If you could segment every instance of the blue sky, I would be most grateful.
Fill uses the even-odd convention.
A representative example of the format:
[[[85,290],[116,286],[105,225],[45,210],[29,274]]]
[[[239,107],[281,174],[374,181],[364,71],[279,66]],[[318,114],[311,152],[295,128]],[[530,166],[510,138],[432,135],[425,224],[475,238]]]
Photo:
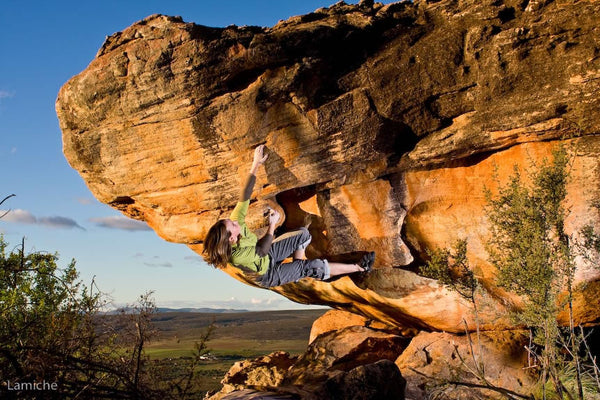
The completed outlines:
[[[269,291],[249,287],[208,266],[194,253],[185,246],[165,242],[143,224],[125,219],[116,211],[94,199],[81,178],[67,163],[62,153],[61,134],[54,108],[55,100],[60,87],[69,79],[86,68],[108,35],[115,33],[152,14],[179,15],[186,21],[209,26],[246,25],[272,26],[280,20],[310,12],[336,2],[329,0],[265,0],[113,1],[22,1],[4,0],[0,5],[0,161],[0,199],[12,193],[17,194],[0,206],[0,210],[12,209],[11,213],[0,220],[0,231],[12,249],[18,246],[24,236],[26,251],[59,252],[61,266],[66,266],[71,259],[76,259],[82,280],[89,285],[93,277],[100,289],[109,295],[116,306],[134,302],[140,294],[152,289],[158,306],[173,307],[216,307],[254,309],[277,309],[306,308]]]

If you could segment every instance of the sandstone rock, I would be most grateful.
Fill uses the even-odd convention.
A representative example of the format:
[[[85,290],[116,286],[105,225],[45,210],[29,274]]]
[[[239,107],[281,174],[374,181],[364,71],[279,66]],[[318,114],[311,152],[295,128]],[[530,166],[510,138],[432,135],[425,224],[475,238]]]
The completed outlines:
[[[309,340],[309,344],[313,342],[319,335],[352,326],[365,326],[367,319],[357,314],[339,310],[330,310],[313,322],[311,329]]]
[[[369,400],[376,399],[403,400],[406,381],[402,377],[397,367],[392,361],[384,360],[375,363],[357,367],[347,372],[340,373],[331,378],[314,393],[307,392],[301,389],[286,387],[279,388],[281,392],[267,391],[259,391],[252,389],[241,389],[222,395],[212,396],[209,400],[283,400],[287,399],[318,400],[328,399],[345,400]]]
[[[275,352],[265,356],[259,357],[255,359],[236,362],[230,369],[221,382],[223,386],[222,390],[218,393],[212,396],[211,399],[216,400],[226,398],[225,395],[232,392],[242,390],[249,388],[274,388],[280,385],[284,378],[287,371],[296,361],[297,357],[291,357],[287,352]]]
[[[220,392],[211,397],[212,400],[227,399],[245,399],[258,394],[247,389],[266,392],[265,398],[281,398],[279,396],[292,395],[307,400],[334,399],[347,400],[376,398],[387,399],[403,399],[405,382],[394,362],[409,341],[402,337],[377,331],[361,326],[352,326],[319,335],[309,346],[306,352],[294,362],[286,353],[274,353],[268,356],[236,363],[230,370],[222,382],[224,386]]]
[[[322,334],[343,329],[344,328],[354,326],[361,326],[380,331],[384,331],[390,333],[401,336],[409,337],[413,336],[418,332],[389,325],[363,317],[354,313],[340,310],[330,310],[313,322],[309,339],[309,344],[313,342],[316,338]]]
[[[263,223],[262,212],[268,205],[280,208],[286,217],[284,228],[298,227],[310,216],[313,243],[308,255],[355,262],[360,251],[377,250],[376,270],[367,277],[353,276],[322,283],[308,279],[273,289],[297,302],[334,306],[386,324],[410,328],[461,332],[463,318],[473,327],[470,304],[439,285],[398,267],[415,270],[430,248],[450,246],[458,238],[468,239],[469,259],[487,291],[488,311],[481,314],[483,329],[503,329],[512,325],[505,317],[514,299],[496,288],[484,245],[490,230],[482,208],[484,187],[498,189],[492,173],[497,166],[502,181],[516,163],[523,169],[549,155],[558,142],[568,145],[573,158],[572,177],[569,185],[567,231],[573,234],[586,224],[600,225],[589,205],[600,197],[599,164],[600,32],[597,28],[600,2],[574,2],[460,1],[441,0],[387,4],[336,5],[284,21],[271,28],[248,27],[208,28],[161,15],[153,15],[108,38],[87,69],[62,86],[56,104],[66,157],[98,199],[133,218],[144,220],[164,239],[188,245],[200,254],[208,226],[231,212],[251,161],[253,147],[264,142],[271,156],[259,174],[250,209],[249,227],[256,230]],[[586,283],[575,304],[576,324],[598,323],[600,317],[595,296],[600,288],[600,272],[580,262],[575,283]],[[234,278],[253,284],[234,268],[226,269]]]
[[[328,379],[336,375],[338,371],[348,371],[360,365],[370,364],[384,359],[389,360],[395,360],[407,344],[408,340],[399,336],[375,331],[365,327],[357,326],[353,326],[338,330],[325,333],[316,338],[309,346],[307,350],[287,373],[283,383],[287,385],[316,388]],[[315,388],[309,391],[312,393],[317,392]]]
[[[257,391],[250,389],[243,389],[241,390],[232,392],[223,396],[218,399],[223,400],[285,400],[294,399],[295,397],[291,395],[282,394],[274,392]],[[213,400],[213,397],[209,398]]]
[[[489,390],[477,390],[464,386],[448,384],[459,381],[483,385],[483,382],[475,378],[472,371],[477,371],[475,360],[479,360],[479,349],[476,335],[470,335],[475,359],[474,361],[468,337],[442,333],[434,333],[420,332],[396,361],[396,363],[407,382],[406,397],[412,399],[426,399],[434,393],[441,398],[450,399],[477,399],[481,393],[487,398],[504,398],[500,393]],[[481,344],[485,377],[489,383],[497,387],[526,395],[535,382],[527,373],[527,357],[524,347],[528,342],[528,337],[524,331],[506,331],[504,332],[489,332],[482,335]]]
[[[406,381],[402,376],[398,368],[392,361],[386,360],[382,360],[372,364],[362,365],[357,367],[345,373],[339,374],[327,381],[324,390],[316,393],[315,399],[363,400],[382,399],[404,400]]]

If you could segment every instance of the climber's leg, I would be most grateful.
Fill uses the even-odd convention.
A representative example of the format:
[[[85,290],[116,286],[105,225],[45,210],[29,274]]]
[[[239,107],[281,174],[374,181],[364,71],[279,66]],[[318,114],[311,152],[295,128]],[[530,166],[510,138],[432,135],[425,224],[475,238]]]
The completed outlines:
[[[330,270],[328,261],[323,259],[315,259],[309,260],[303,259],[294,261],[287,263],[279,263],[275,265],[271,265],[266,274],[260,279],[259,284],[266,287],[278,286],[291,282],[295,282],[306,277],[310,277],[321,280],[325,280],[330,278]]]
[[[353,273],[356,272],[368,272],[371,270],[375,260],[375,252],[367,252],[357,264],[349,264],[341,263],[329,262],[330,276],[335,276]]]
[[[357,272],[365,271],[357,264],[348,264],[332,262],[329,262],[330,272],[330,277],[341,275]]]
[[[306,259],[305,250],[306,249],[299,249],[295,251],[294,250],[293,257],[295,260],[299,260]]]
[[[312,238],[309,232],[306,228],[300,228],[300,229],[286,233],[276,238],[273,242],[269,252],[272,262],[272,266],[293,255],[294,259],[305,259],[305,250],[311,241]]]
[[[302,259],[297,259],[289,263],[279,263],[272,265],[264,276],[260,279],[259,284],[266,287],[278,286],[291,282],[295,282],[303,278],[308,277],[321,280],[326,280],[334,276],[349,274],[357,272],[369,272],[374,262],[375,256],[374,252],[366,253],[358,264],[351,264],[331,262],[325,259],[314,259],[310,260]]]

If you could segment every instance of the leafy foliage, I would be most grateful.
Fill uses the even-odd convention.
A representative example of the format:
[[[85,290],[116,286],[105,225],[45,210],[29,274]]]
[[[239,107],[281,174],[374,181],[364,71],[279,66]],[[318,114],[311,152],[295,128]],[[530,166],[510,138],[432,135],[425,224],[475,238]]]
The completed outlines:
[[[583,345],[587,346],[583,332],[579,336],[575,332],[572,315],[573,281],[576,266],[575,259],[579,255],[589,262],[600,250],[600,237],[591,225],[585,226],[579,234],[568,235],[565,231],[565,219],[569,211],[564,206],[569,176],[570,159],[564,146],[559,146],[553,152],[553,161],[544,160],[531,174],[530,183],[524,180],[518,167],[514,166],[514,172],[506,185],[500,186],[499,193],[494,196],[489,189],[485,191],[487,202],[486,212],[491,224],[491,234],[487,246],[491,262],[497,270],[497,284],[520,297],[523,304],[513,313],[517,322],[531,329],[534,340],[528,351],[535,362],[532,370],[540,372],[540,386],[539,397],[544,398],[583,398],[587,396],[597,396],[600,391],[598,380],[598,367],[588,348],[588,359],[582,359],[580,355]],[[436,279],[448,286],[473,303],[478,326],[477,307],[475,296],[478,284],[466,257],[467,242],[463,240],[456,243],[453,250],[439,249],[428,252],[430,259],[420,271],[426,276]],[[569,306],[571,324],[567,331],[561,331],[557,322],[558,313],[565,305]],[[485,382],[483,362],[480,361],[477,375]],[[566,291],[568,295],[565,302],[559,302],[559,294]],[[600,211],[600,201],[592,206]],[[576,240],[576,236],[581,236],[583,241]],[[595,386],[592,376],[596,378]]]
[[[565,146],[559,146],[553,152],[552,162],[545,160],[531,175],[531,183],[524,182],[517,166],[507,185],[500,188],[498,195],[494,198],[488,190],[486,194],[488,203],[487,214],[491,224],[491,238],[488,243],[490,260],[497,270],[498,285],[520,296],[523,301],[522,307],[514,313],[517,321],[532,329],[535,343],[529,350],[536,360],[536,366],[539,372],[543,398],[547,398],[549,382],[558,398],[577,396],[583,398],[583,376],[587,373],[579,357],[581,341],[574,332],[572,310],[573,280],[576,266],[575,259],[581,251],[598,250],[600,241],[591,226],[585,227],[582,232],[585,241],[581,246],[574,238],[566,233],[564,224],[568,211],[564,206],[567,190],[570,160]],[[557,323],[558,313],[566,304],[570,307],[571,325],[566,335],[570,338],[564,341]],[[575,371],[576,391],[565,384],[565,371]],[[568,293],[566,303],[560,304],[558,294],[564,291]]]
[[[554,159],[550,165],[545,161],[534,174],[530,187],[523,182],[520,172],[517,167],[507,186],[500,189],[499,195],[493,199],[490,192],[486,192],[488,204],[487,214],[491,224],[491,238],[488,244],[489,259],[498,271],[498,285],[524,298],[524,308],[515,315],[524,325],[556,330],[557,298],[559,291],[563,288],[562,279],[566,277],[571,282],[574,271],[574,259],[564,227],[565,212],[563,202],[566,196],[567,171],[568,157],[565,149],[561,147],[554,151]]]
[[[91,318],[98,307],[99,295],[85,289],[77,279],[74,260],[61,270],[57,266],[57,255],[38,252],[25,255],[23,250],[7,252],[7,243],[0,236],[0,375],[7,381],[36,381],[63,382],[65,386],[70,386],[81,380],[78,372],[60,362],[67,359],[78,360],[82,354],[89,353],[90,347],[87,341],[95,335]]]
[[[199,395],[192,392],[199,359],[205,352],[211,330],[198,342],[192,356],[192,362],[184,377],[173,384],[164,385],[160,378],[167,370],[156,368],[145,354],[144,347],[154,334],[150,316],[156,311],[150,292],[141,296],[137,304],[122,311],[121,329],[103,323],[103,318],[99,318],[100,311],[106,303],[102,294],[93,284],[88,288],[79,281],[74,260],[62,269],[57,266],[58,255],[39,252],[25,254],[23,242],[19,250],[8,251],[8,245],[0,235],[0,375],[3,380],[0,389],[0,397],[15,395],[9,391],[8,383],[31,382],[56,383],[57,389],[38,393],[19,393],[19,395],[49,399],[77,398],[82,399],[183,399]]]
[[[421,269],[421,273],[425,276],[433,279],[437,279],[441,283],[450,287],[459,293],[462,297],[474,302],[475,300],[475,293],[479,285],[473,271],[469,266],[467,258],[467,241],[461,238],[456,244],[453,250],[445,249],[440,249],[428,250],[429,261]]]

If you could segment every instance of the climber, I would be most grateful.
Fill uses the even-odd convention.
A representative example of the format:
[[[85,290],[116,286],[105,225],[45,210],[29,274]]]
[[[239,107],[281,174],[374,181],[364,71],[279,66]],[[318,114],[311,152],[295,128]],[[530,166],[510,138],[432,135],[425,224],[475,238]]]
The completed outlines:
[[[210,228],[204,242],[204,252],[208,257],[208,263],[218,268],[224,267],[229,263],[240,269],[248,276],[254,277],[256,283],[264,287],[277,286],[307,277],[325,280],[338,275],[371,271],[376,253],[370,252],[364,255],[358,264],[350,264],[331,262],[325,259],[305,259],[305,250],[312,238],[308,230],[304,228],[286,233],[273,240],[275,227],[281,216],[276,210],[269,210],[269,223],[268,232],[260,239],[246,227],[245,219],[258,168],[266,161],[268,155],[264,153],[264,144],[255,148],[253,161],[247,181],[241,193],[239,201],[228,219],[221,219]],[[293,255],[293,261],[284,264],[284,260]]]

